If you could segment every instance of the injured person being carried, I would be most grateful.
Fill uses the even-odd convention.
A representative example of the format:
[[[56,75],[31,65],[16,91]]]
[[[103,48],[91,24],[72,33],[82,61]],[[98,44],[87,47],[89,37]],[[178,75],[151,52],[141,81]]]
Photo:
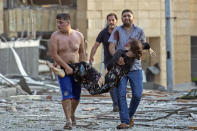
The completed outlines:
[[[127,74],[130,70],[135,60],[136,59],[140,59],[142,55],[142,48],[145,49],[149,49],[149,47],[150,47],[148,43],[144,43],[142,44],[138,41],[134,39],[132,39],[126,44],[125,49],[127,50],[120,50],[122,49],[117,50],[110,62],[106,66],[110,66],[110,70],[104,75],[103,75],[96,70],[93,66],[85,62],[81,62],[73,64],[69,64],[69,66],[73,69],[73,73],[72,75],[74,79],[79,85],[80,86],[88,90],[91,95],[101,94],[104,93],[108,92],[111,88],[113,88],[117,87],[122,77]],[[48,63],[48,66],[60,77],[64,77],[65,73],[62,69],[55,67]],[[124,65],[120,65],[116,62],[122,57],[124,61]]]

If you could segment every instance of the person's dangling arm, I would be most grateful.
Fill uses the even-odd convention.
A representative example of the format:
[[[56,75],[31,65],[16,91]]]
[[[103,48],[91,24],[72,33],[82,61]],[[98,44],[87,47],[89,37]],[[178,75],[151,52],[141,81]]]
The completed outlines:
[[[156,56],[156,53],[150,46],[146,41],[146,39],[145,34],[143,30],[141,30],[140,37],[140,39],[139,39],[141,42],[143,46],[144,51],[145,50],[148,50],[150,55],[152,56]]]
[[[125,50],[118,49],[120,50],[116,51],[112,58],[109,62],[108,61],[106,65],[107,67],[111,67],[117,62],[118,62],[119,59],[122,55],[124,51]]]

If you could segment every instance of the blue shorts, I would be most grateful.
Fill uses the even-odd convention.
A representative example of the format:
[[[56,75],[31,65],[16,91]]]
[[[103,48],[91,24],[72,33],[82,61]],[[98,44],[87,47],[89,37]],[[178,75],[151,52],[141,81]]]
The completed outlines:
[[[81,87],[75,82],[72,76],[66,76],[62,78],[58,76],[58,80],[60,87],[62,95],[62,100],[68,99],[72,99],[79,100],[80,98],[81,91]]]

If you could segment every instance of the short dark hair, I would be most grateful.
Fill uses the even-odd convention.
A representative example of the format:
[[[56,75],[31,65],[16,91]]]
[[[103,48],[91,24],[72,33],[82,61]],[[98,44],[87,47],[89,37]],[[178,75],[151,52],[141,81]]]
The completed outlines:
[[[107,15],[106,19],[108,20],[108,17],[113,16],[114,16],[116,20],[118,20],[117,15],[115,13],[111,13]]]
[[[59,20],[61,19],[66,20],[71,20],[70,15],[67,13],[60,13],[56,15],[56,19],[60,19]]]
[[[122,16],[125,12],[130,12],[133,16],[133,11],[129,9],[124,9],[122,12]]]

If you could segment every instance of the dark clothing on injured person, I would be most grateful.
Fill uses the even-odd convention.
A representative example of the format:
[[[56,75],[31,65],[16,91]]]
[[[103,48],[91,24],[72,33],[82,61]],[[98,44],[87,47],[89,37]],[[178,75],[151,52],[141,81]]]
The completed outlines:
[[[98,71],[89,64],[85,62],[82,62],[74,64],[70,64],[73,70],[73,76],[75,81],[82,87],[83,87],[89,91],[89,93],[93,95],[98,94],[106,93],[107,92],[112,88],[116,87],[119,83],[122,77],[129,72],[130,69],[134,62],[134,58],[131,58],[125,55],[127,51],[123,50],[118,50],[115,54],[111,60],[107,65],[113,66],[112,67],[105,76],[105,83],[100,87],[98,83],[99,78],[100,80],[101,75]],[[125,64],[126,65],[119,65],[116,63],[120,57],[123,57]]]

